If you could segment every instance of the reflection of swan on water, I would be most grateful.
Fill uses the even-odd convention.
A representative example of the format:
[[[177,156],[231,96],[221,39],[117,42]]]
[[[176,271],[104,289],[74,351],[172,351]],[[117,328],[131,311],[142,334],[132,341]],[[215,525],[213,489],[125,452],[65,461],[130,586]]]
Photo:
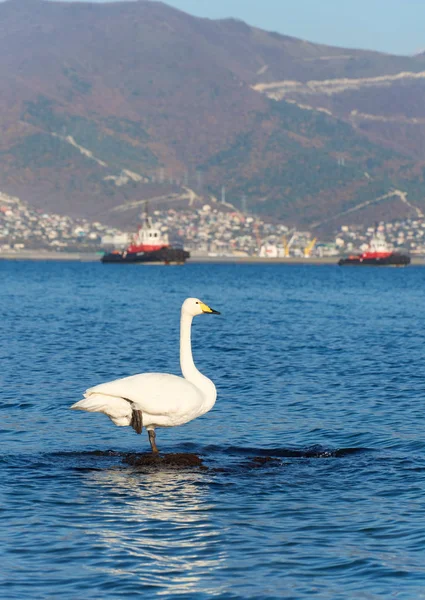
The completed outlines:
[[[153,453],[158,453],[155,441],[155,427],[170,427],[184,424],[208,412],[216,402],[216,389],[214,383],[199,372],[193,361],[191,347],[191,326],[193,317],[202,314],[221,314],[194,298],[189,298],[182,304],[180,338],[180,361],[183,377],[160,373],[147,373],[132,376],[102,384],[89,389],[84,393],[85,399],[74,404],[71,408],[104,413],[118,426],[132,426],[139,435],[144,424],[148,432]]]
[[[145,473],[142,481],[138,470],[134,471],[127,469],[107,469],[89,472],[84,478],[86,484],[93,485],[105,501],[114,500],[110,493],[119,490],[120,502],[123,508],[122,512],[130,520],[135,520],[139,522],[147,522],[151,520],[156,523],[163,522],[171,522],[175,524],[194,524],[202,522],[208,512],[212,507],[208,501],[207,491],[204,485],[207,477],[204,473],[187,473],[179,471],[156,471]]]
[[[177,471],[156,471],[140,477],[140,473],[125,469],[107,469],[84,473],[83,480],[86,487],[94,490],[97,500],[92,506],[94,517],[90,533],[98,538],[97,545],[103,548],[101,566],[98,557],[92,556],[97,568],[110,572],[116,577],[123,577],[128,584],[129,578],[136,578],[139,585],[147,585],[146,595],[149,591],[156,590],[153,595],[180,594],[185,598],[194,593],[204,594],[208,589],[208,582],[225,597],[226,582],[211,581],[212,575],[226,564],[227,554],[223,549],[226,532],[217,517],[209,489],[205,484],[209,479],[205,473],[190,474]]]

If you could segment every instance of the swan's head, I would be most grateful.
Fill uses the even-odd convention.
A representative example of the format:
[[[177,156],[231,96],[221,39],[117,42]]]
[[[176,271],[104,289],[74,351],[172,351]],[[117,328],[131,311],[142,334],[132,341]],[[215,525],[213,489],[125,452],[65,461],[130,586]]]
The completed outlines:
[[[185,300],[182,306],[182,313],[187,314],[191,316],[195,316],[203,314],[220,314],[218,311],[214,310],[200,300],[196,298],[189,298]]]

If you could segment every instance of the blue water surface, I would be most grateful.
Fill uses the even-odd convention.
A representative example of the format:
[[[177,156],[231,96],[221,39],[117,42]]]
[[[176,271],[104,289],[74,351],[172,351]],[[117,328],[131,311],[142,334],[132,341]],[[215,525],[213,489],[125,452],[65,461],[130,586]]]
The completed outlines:
[[[5,262],[0,262],[0,443],[0,597],[10,600],[37,599],[195,598],[322,599],[425,598],[425,269],[346,269],[333,266],[252,265],[187,265],[183,267],[152,267],[50,262]],[[117,428],[103,415],[68,410],[88,386],[147,370],[179,373],[178,334],[180,304],[188,296],[198,296],[223,314],[196,318],[192,334],[195,362],[217,384],[218,398],[213,411],[183,427],[156,432],[161,452],[192,452],[200,454],[209,470],[141,471],[122,462],[125,453],[149,450],[146,432],[139,436],[130,428]]]

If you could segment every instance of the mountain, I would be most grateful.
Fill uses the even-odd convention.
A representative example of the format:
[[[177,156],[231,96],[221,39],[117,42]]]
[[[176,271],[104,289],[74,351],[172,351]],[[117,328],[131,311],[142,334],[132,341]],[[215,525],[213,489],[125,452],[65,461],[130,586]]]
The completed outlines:
[[[0,190],[21,197],[38,208],[122,224],[130,223],[142,199],[153,198],[152,203],[204,201],[219,196],[224,185],[227,199],[239,207],[244,195],[249,209],[271,218],[285,219],[296,225],[332,227],[346,218],[363,222],[389,215],[394,218],[425,211],[423,150],[425,143],[425,55],[402,57],[367,51],[328,47],[254,28],[236,20],[213,20],[196,18],[161,3],[146,0],[103,4],[51,2],[43,0],[10,0],[0,4]]]

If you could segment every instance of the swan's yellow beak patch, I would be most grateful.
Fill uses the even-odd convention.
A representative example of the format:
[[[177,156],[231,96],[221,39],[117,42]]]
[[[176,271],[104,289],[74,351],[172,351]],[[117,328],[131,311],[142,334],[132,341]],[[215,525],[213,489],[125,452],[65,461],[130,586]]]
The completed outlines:
[[[200,307],[203,313],[210,314],[220,314],[220,312],[214,310],[204,303],[200,302]]]

